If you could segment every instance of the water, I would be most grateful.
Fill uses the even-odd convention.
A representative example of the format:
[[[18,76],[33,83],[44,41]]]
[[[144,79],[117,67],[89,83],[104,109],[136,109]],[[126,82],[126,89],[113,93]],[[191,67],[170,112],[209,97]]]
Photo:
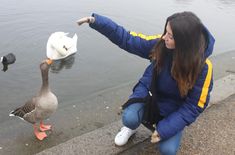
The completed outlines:
[[[162,33],[166,18],[176,12],[187,11],[194,11],[202,21],[214,35],[216,40],[214,55],[222,54],[227,51],[235,49],[234,39],[235,29],[235,1],[231,0],[157,0],[140,1],[130,0],[122,1],[108,0],[110,1],[101,0],[97,1],[93,0],[88,1],[74,0],[53,0],[49,1],[35,0],[24,0],[20,1],[14,0],[2,0],[0,6],[0,56],[12,51],[16,56],[17,60],[15,64],[10,66],[9,70],[5,73],[0,71],[0,100],[0,124],[8,124],[9,120],[8,113],[14,108],[23,104],[28,99],[37,93],[41,84],[41,80],[39,68],[39,64],[46,56],[46,46],[47,40],[51,33],[58,31],[69,32],[72,37],[74,33],[78,33],[78,51],[73,60],[72,66],[63,68],[58,72],[50,72],[50,84],[53,91],[58,97],[60,103],[59,108],[64,108],[72,104],[80,104],[82,100],[91,95],[104,90],[115,87],[121,84],[137,81],[139,77],[142,73],[148,61],[140,59],[121,50],[104,37],[90,28],[88,25],[77,26],[75,21],[81,17],[88,16],[93,12],[110,17],[119,24],[124,26],[127,30],[131,30],[149,35]],[[95,107],[99,106],[94,102],[86,106]],[[80,113],[86,114],[86,110]]]

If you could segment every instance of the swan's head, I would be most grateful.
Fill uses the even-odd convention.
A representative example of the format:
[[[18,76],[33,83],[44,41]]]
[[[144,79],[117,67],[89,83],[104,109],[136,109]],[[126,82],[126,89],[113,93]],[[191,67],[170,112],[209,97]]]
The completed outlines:
[[[48,40],[47,45],[47,57],[53,60],[57,60],[65,58],[72,54],[74,54],[77,50],[77,36],[76,34],[71,38],[67,36],[68,34],[69,33],[60,32],[56,32],[52,34],[51,35]]]

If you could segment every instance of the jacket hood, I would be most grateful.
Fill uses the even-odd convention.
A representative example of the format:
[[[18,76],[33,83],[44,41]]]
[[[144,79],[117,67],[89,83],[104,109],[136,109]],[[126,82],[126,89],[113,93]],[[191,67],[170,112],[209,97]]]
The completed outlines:
[[[209,57],[211,54],[212,54],[215,42],[215,39],[214,38],[207,28],[204,26],[204,31],[207,36],[207,47],[204,53],[205,54],[205,58]]]

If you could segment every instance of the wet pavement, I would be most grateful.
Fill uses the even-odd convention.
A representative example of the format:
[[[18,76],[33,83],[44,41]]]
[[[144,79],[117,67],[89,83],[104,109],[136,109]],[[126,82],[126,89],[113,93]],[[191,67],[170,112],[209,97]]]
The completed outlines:
[[[209,154],[213,155],[217,152],[220,154],[231,154],[234,150],[232,146],[234,145],[234,140],[230,138],[234,136],[234,118],[235,90],[235,75],[229,75],[227,76],[215,81],[215,91],[211,97],[215,102],[210,103],[208,107],[202,115],[190,126],[185,129],[181,147],[179,153],[180,154],[187,154],[191,155],[198,154]],[[142,125],[138,128],[137,133],[131,137],[127,144],[121,147],[115,146],[114,142],[114,138],[116,134],[120,129],[122,125],[121,121],[117,121],[109,124],[103,127],[98,129],[74,138],[66,142],[45,150],[36,155],[52,155],[56,154],[71,155],[75,155],[79,154],[84,155],[90,154],[101,155],[106,154],[137,155],[135,154],[145,155],[160,154],[155,150],[155,145],[150,143],[151,132]],[[219,88],[224,87],[221,89],[227,96],[217,98],[218,94],[221,92]],[[230,96],[231,90],[234,95]],[[221,148],[217,149],[218,144]],[[223,140],[219,139],[223,137]],[[219,144],[223,142],[223,145]]]
[[[91,131],[102,127],[105,125],[120,119],[120,117],[118,114],[120,105],[126,100],[131,90],[132,84],[128,83],[115,88],[105,90],[89,96],[78,104],[76,103],[69,103],[63,107],[59,104],[57,112],[48,120],[44,122],[53,124],[52,131],[47,132],[48,136],[45,140],[39,141],[34,137],[32,125],[15,117],[9,117],[9,120],[5,122],[0,124],[0,154],[11,155],[15,154],[15,152],[20,155],[30,154],[34,154],[43,150],[54,146],[64,142],[74,137],[76,137]]]

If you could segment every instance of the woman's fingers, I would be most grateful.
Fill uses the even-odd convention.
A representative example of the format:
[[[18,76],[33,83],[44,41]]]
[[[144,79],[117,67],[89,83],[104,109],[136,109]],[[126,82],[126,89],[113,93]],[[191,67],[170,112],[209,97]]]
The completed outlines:
[[[82,18],[78,20],[77,19],[77,23],[79,26],[83,24],[84,23],[94,23],[95,19],[94,17],[84,17]]]
[[[155,130],[151,136],[151,143],[156,143],[160,141],[160,138],[156,130]]]
[[[88,17],[84,17],[82,18],[78,20],[77,19],[77,23],[79,26],[83,24],[84,23],[88,23]]]

